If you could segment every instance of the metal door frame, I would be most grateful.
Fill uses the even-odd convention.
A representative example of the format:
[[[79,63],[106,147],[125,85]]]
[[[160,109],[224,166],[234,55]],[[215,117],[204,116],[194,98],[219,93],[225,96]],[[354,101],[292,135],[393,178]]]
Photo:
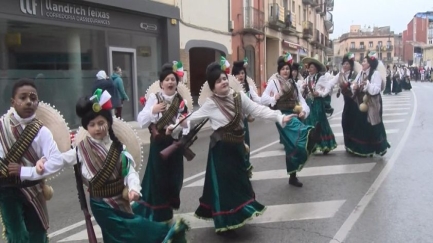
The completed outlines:
[[[133,105],[133,117],[135,121],[138,114],[138,95],[137,74],[137,60],[136,49],[131,48],[115,47],[112,46],[108,48],[108,65],[110,72],[111,70],[110,75],[114,72],[114,69],[112,61],[113,61],[112,53],[115,52],[121,52],[125,53],[132,54],[133,58],[132,59],[132,90],[133,94],[132,95],[132,100],[130,98],[130,102],[132,101]]]

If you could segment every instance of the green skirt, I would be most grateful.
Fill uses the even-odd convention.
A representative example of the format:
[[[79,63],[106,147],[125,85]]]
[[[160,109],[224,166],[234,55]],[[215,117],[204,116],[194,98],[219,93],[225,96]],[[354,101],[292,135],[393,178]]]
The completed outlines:
[[[262,214],[267,208],[255,200],[255,194],[248,176],[245,172],[245,146],[241,143],[229,143],[218,140],[214,147],[210,147],[208,157],[205,181],[202,197],[199,200],[200,204],[195,213],[196,217],[207,220],[213,220],[216,232],[231,230],[242,227],[246,221]]]
[[[47,243],[48,241],[47,233],[34,207],[29,203],[19,188],[0,188],[0,217],[3,229],[3,237],[6,243]]]
[[[350,112],[352,116],[351,122],[353,122],[353,125],[350,130],[347,131],[345,142],[346,151],[353,154],[364,157],[371,156],[375,154],[384,155],[390,147],[390,145],[387,140],[387,136],[383,122],[373,126],[368,122],[367,117],[367,113],[359,110],[358,106],[354,106]],[[380,116],[382,119],[382,108],[380,111]],[[380,99],[381,107],[382,105],[382,99]]]
[[[316,97],[313,99],[307,97],[306,102],[310,109],[310,115],[305,119],[305,124],[313,126],[318,122],[321,126],[321,130],[320,137],[321,141],[317,144],[316,149],[324,152],[328,152],[336,148],[337,146],[333,132],[331,128],[325,112],[325,106],[327,101],[324,98]]]
[[[249,152],[245,154],[245,166],[248,174],[251,179],[252,176],[252,171],[254,167],[252,165],[250,161],[250,152]],[[249,127],[249,123],[247,118],[245,118],[244,121],[245,142],[248,146],[250,149],[250,144]]]
[[[133,215],[112,208],[102,200],[90,199],[90,204],[92,212],[97,222],[101,229],[104,243],[156,243],[165,242],[182,243],[187,242],[185,238],[185,232],[189,227],[183,220],[179,220],[171,226],[165,223],[153,222],[138,215]]]
[[[140,215],[153,221],[164,222],[171,220],[173,217],[173,209],[175,210],[179,209],[180,203],[180,193],[183,183],[184,168],[183,165],[183,155],[180,150],[176,151],[167,161],[163,160],[160,156],[160,151],[172,144],[173,140],[171,139],[167,139],[162,142],[158,143],[151,141],[147,167],[141,184],[142,188],[141,192],[142,198],[132,206],[134,213]]]
[[[286,155],[286,166],[288,174],[295,172],[300,171],[306,163],[311,152],[308,148],[308,143],[310,131],[315,127],[306,125],[297,118],[293,118],[283,127],[278,123],[276,123],[277,128],[280,135],[281,142],[283,143]],[[289,115],[293,113],[290,111],[281,111],[285,115]]]

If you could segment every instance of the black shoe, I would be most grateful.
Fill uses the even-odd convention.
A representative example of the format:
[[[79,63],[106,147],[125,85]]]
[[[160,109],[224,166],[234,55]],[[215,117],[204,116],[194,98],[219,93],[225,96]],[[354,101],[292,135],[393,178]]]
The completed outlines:
[[[330,151],[328,150],[327,150],[323,151],[324,156],[325,155],[328,155]]]
[[[227,238],[232,239],[238,238],[238,234],[233,230],[226,230],[228,231],[218,232],[217,231],[217,235]]]
[[[299,181],[296,177],[294,178],[290,178],[289,180],[289,184],[296,187],[303,187],[303,183],[299,182]]]
[[[292,173],[291,175],[290,173],[289,184],[296,187],[302,187],[303,185],[304,184],[300,182],[296,176],[296,173]]]

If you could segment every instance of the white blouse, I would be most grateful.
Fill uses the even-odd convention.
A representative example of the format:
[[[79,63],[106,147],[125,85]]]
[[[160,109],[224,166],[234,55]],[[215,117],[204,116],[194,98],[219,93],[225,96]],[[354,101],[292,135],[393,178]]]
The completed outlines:
[[[371,80],[368,80],[367,85],[364,86],[363,92],[366,92],[371,95],[376,95],[380,93],[381,92],[382,80],[380,73],[376,70],[375,70],[371,78]],[[367,69],[367,70],[360,72],[355,79],[358,85],[363,82],[363,73],[365,73],[365,75],[367,78],[370,71],[370,69]],[[352,93],[353,91],[353,86],[352,88]]]
[[[256,88],[251,85],[249,85],[249,91],[250,89],[249,93],[251,97],[251,99],[255,102],[259,104],[261,104],[261,99],[255,90],[255,89]]]
[[[200,109],[192,113],[188,120],[194,123],[208,118],[210,123],[213,130],[217,130],[230,122],[226,117],[219,109],[215,103],[211,98],[207,98],[205,102],[200,108]],[[280,111],[276,111],[272,110],[267,107],[257,104],[247,97],[246,93],[240,92],[238,93],[241,95],[242,113],[245,114],[250,114],[255,117],[272,120],[279,123],[283,126],[283,115]],[[233,95],[233,90],[231,90],[228,95]],[[243,127],[243,122],[241,118],[240,123]]]
[[[141,195],[141,187],[138,173],[135,169],[135,162],[131,154],[127,152],[124,152],[127,157],[131,162],[127,176],[124,179],[124,185],[129,187],[129,192],[134,191]],[[92,174],[83,159],[80,151],[78,154],[78,159],[83,162],[81,168],[83,177],[87,180],[90,181],[95,175]],[[63,155],[63,159],[66,163],[71,164],[76,164],[76,152],[75,148],[61,154]],[[99,144],[104,146],[108,151],[112,143],[112,141],[108,135],[102,140],[98,140],[91,138],[91,140]],[[126,149],[125,145],[123,149]]]
[[[148,101],[147,99],[145,106],[141,112],[140,111],[137,117],[137,121],[142,128],[144,127],[147,128],[151,123],[155,123],[162,117],[162,113],[153,114],[153,108],[157,103],[158,105],[158,100],[156,96],[156,94],[152,93],[149,96]],[[170,96],[166,95],[163,92],[159,93],[163,96],[164,100],[171,102],[177,93],[177,92],[173,95]],[[183,130],[183,134],[188,134],[189,132],[189,125],[188,128],[184,128]],[[186,101],[184,98],[185,106],[187,106],[190,104],[187,104],[187,99]],[[189,113],[192,109],[192,107],[189,107]],[[176,119],[176,123],[178,123],[180,119]]]
[[[319,94],[320,97],[325,97],[329,95],[333,87],[334,86],[331,86],[329,81],[328,80],[329,76],[327,77],[323,75],[319,77],[319,79],[315,85],[316,86],[313,86],[315,91]],[[310,75],[312,76],[309,76],[302,82],[301,91],[299,92],[303,93],[305,88],[308,83],[307,81],[311,79],[312,80],[315,75]]]
[[[276,78],[274,79],[271,77],[268,82],[265,90],[262,95],[261,100],[261,104],[266,106],[270,105],[273,106],[276,104],[277,100],[275,99],[275,95],[279,92],[281,96],[282,89],[279,82]],[[300,87],[296,84],[298,89],[298,101],[302,107],[302,110],[305,112],[306,116],[304,117],[308,117],[310,110],[302,95]],[[273,92],[274,96],[270,97],[270,93]]]

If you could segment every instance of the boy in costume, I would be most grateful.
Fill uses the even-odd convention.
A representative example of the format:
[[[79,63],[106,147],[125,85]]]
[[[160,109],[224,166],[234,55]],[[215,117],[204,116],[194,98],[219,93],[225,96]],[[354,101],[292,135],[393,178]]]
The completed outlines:
[[[56,172],[64,166],[62,156],[50,130],[44,125],[46,121],[37,116],[39,101],[36,87],[34,81],[29,79],[22,79],[13,85],[11,101],[12,109],[0,118],[0,209],[3,226],[3,236],[6,242],[21,243],[48,243],[47,231],[49,224],[46,202],[52,195],[52,189],[42,180],[27,181],[37,174],[34,166],[40,157],[53,164],[62,165]]]

